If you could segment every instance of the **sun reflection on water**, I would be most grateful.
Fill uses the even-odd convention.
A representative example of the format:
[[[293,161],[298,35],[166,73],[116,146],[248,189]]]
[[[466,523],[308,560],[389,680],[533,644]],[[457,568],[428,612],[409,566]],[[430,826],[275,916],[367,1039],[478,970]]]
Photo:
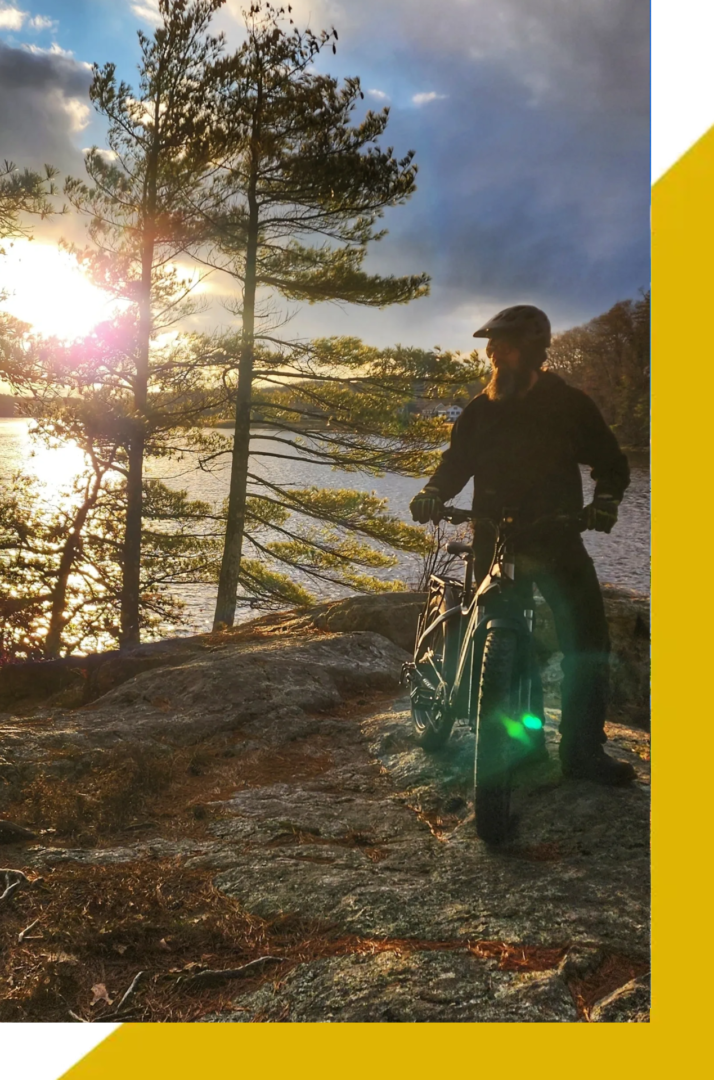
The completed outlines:
[[[78,445],[70,443],[51,448],[32,436],[30,422],[24,418],[0,419],[0,460],[3,466],[3,480],[7,482],[14,473],[19,472],[36,478],[43,487],[43,498],[51,504],[59,507],[70,492],[73,482],[86,468],[86,457]]]

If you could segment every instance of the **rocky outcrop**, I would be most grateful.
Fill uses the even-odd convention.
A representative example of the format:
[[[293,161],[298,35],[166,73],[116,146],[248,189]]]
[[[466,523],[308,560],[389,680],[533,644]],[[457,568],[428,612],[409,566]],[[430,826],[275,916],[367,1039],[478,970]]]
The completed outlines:
[[[611,686],[610,717],[649,731],[650,715],[650,605],[648,597],[622,588],[606,585],[602,589],[611,642],[610,682]],[[543,680],[546,704],[555,707],[559,706],[559,687],[562,676],[560,665],[561,658],[551,611],[542,599],[537,595],[535,642]]]
[[[229,643],[213,646],[195,657],[144,672],[124,683],[76,715],[80,726],[96,739],[101,731],[107,739],[164,739],[178,745],[210,738],[255,721],[264,726],[280,724],[287,715],[322,712],[337,708],[345,699],[369,692],[396,689],[404,657],[401,651],[383,636],[366,632],[299,638],[294,635],[251,643]]]
[[[87,704],[148,671],[199,662],[214,650],[231,649],[257,637],[273,641],[318,633],[369,633],[383,636],[406,653],[413,650],[417,623],[426,595],[421,593],[389,593],[357,596],[321,604],[305,612],[293,611],[268,615],[225,632],[147,643],[122,653],[114,652],[41,663],[10,665],[0,668],[0,709],[25,709],[53,696],[59,706]],[[650,710],[649,675],[650,639],[648,598],[634,592],[606,585],[603,594],[611,637],[611,716],[648,730]],[[551,611],[538,595],[535,640],[547,703],[555,708],[559,704],[560,656]]]
[[[201,647],[163,655],[161,667],[152,656],[150,667],[118,685],[93,703],[68,711],[47,706],[39,712],[53,715],[39,727],[25,725],[21,732],[13,725],[0,726],[0,737],[7,753],[30,764],[71,746],[77,767],[81,770],[83,753],[120,747],[179,747],[198,743],[241,729],[247,723],[256,723],[259,728],[278,726],[287,718],[336,710],[347,700],[381,691],[396,691],[405,654],[382,635],[356,631],[350,634],[310,635],[284,634],[255,639],[222,640],[219,644],[203,641]]]

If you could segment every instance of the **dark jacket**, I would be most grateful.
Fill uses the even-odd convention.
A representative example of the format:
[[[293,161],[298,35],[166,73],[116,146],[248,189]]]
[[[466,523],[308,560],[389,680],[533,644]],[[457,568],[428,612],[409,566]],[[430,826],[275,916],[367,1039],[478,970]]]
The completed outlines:
[[[579,464],[590,466],[596,494],[610,494],[620,500],[629,483],[629,467],[615,437],[591,398],[553,373],[544,372],[524,397],[492,402],[483,391],[468,404],[452,429],[451,443],[429,483],[437,487],[444,502],[454,497],[473,475],[474,481],[473,513],[484,517],[498,518],[505,507],[517,509],[521,520],[531,520],[546,514],[578,512],[584,504]]]

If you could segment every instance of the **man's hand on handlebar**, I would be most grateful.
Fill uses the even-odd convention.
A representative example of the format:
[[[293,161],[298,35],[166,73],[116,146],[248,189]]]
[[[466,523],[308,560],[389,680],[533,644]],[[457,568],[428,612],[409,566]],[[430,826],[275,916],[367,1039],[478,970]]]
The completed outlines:
[[[581,510],[576,513],[559,513],[549,514],[534,520],[520,524],[516,522],[514,535],[521,535],[535,528],[546,526],[559,526],[576,527],[580,532],[587,528],[585,511]],[[476,524],[487,525],[496,533],[500,527],[497,520],[476,516],[470,511],[450,505],[444,505],[441,512],[441,519],[457,525],[469,522]],[[510,518],[505,520],[510,523]]]
[[[413,520],[421,524],[431,522],[438,523],[442,518],[444,505],[437,487],[427,486],[412,499],[409,507]]]
[[[515,527],[518,535],[544,525],[577,527],[578,531],[591,530],[609,533],[617,520],[619,501],[611,496],[603,495],[598,497],[577,513],[554,513]],[[468,522],[487,524],[497,531],[497,522],[493,520],[477,517],[470,511],[443,503],[437,489],[428,486],[416,495],[409,506],[414,520],[422,524],[444,520],[454,524],[462,524]]]
[[[591,503],[584,507],[583,513],[584,528],[609,534],[618,519],[618,512],[619,500],[610,495],[599,495],[594,498]]]

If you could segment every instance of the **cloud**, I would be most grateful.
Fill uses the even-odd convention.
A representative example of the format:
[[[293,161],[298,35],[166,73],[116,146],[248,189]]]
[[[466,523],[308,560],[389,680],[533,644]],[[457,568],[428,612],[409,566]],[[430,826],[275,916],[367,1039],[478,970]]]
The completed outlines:
[[[84,147],[81,152],[85,155],[93,151],[107,162],[111,162],[116,160],[118,156],[116,152],[106,148],[92,147]]]
[[[33,44],[24,44],[23,47],[28,51],[36,55],[43,55],[60,56],[73,59],[75,54],[70,50],[63,49],[58,43],[54,42],[48,47],[43,47]],[[85,62],[79,62],[86,70],[91,70],[91,65]]]
[[[295,0],[292,18],[316,32],[335,26],[340,34],[336,57],[324,55],[315,66],[339,76],[359,75],[369,104],[394,102],[383,142],[399,154],[416,149],[417,191],[407,204],[384,213],[389,236],[371,249],[367,265],[372,272],[401,274],[425,271],[432,276],[432,296],[411,305],[382,312],[336,310],[323,304],[300,313],[294,324],[307,332],[354,332],[376,341],[432,339],[470,350],[472,328],[508,303],[534,302],[547,309],[559,329],[584,321],[649,283],[649,4],[623,0],[440,0],[437,19],[427,0]],[[224,24],[232,43],[240,33],[243,0],[227,0]]]
[[[88,125],[91,115],[91,111],[89,105],[76,98],[67,98],[61,97],[61,106],[69,119],[70,125],[70,130],[72,133],[82,131]]]
[[[393,69],[396,41],[402,57],[419,52],[422,58],[415,70],[440,71],[445,64],[466,59],[474,66],[496,63],[501,71],[527,90],[534,104],[546,106],[554,101],[585,109],[622,107],[649,112],[649,5],[628,0],[581,0],[576,4],[563,0],[440,0],[438,20],[425,5],[420,12],[412,0],[361,0],[358,14],[351,5],[345,5],[334,25],[346,31],[339,38],[353,42],[356,36],[370,39],[380,64],[389,60]],[[379,23],[380,35],[373,33]]]
[[[345,22],[349,6],[334,0],[289,0],[292,11],[290,16],[300,28],[310,27],[316,33],[323,28],[328,29],[334,24],[339,30]],[[230,17],[243,27],[243,17],[242,12],[250,6],[243,0],[226,0],[226,9]],[[276,5],[287,8],[288,4]]]
[[[40,169],[46,161],[64,171],[83,174],[82,154],[74,144],[74,136],[86,126],[90,116],[88,92],[91,76],[88,66],[63,53],[59,48],[46,51],[32,51],[26,48],[15,48],[0,42],[0,99],[4,102],[0,117],[0,144],[3,148],[3,156],[15,161],[21,167]]]
[[[56,30],[58,25],[57,21],[44,16],[40,15],[39,16],[35,16],[30,19],[28,25],[31,29],[39,32],[46,30]]]
[[[131,3],[131,11],[139,18],[153,26],[157,26],[162,24],[163,20],[158,7],[158,0],[146,0],[142,3]]]
[[[432,91],[430,92],[422,92],[414,94],[411,99],[414,104],[418,106],[437,100],[442,100],[446,99],[448,95],[440,94]]]
[[[0,30],[20,31],[26,24],[28,29],[37,32],[48,30],[56,30],[58,23],[45,15],[30,16],[28,12],[0,3]]]
[[[14,7],[4,5],[0,7],[0,29],[20,31],[29,14]]]

